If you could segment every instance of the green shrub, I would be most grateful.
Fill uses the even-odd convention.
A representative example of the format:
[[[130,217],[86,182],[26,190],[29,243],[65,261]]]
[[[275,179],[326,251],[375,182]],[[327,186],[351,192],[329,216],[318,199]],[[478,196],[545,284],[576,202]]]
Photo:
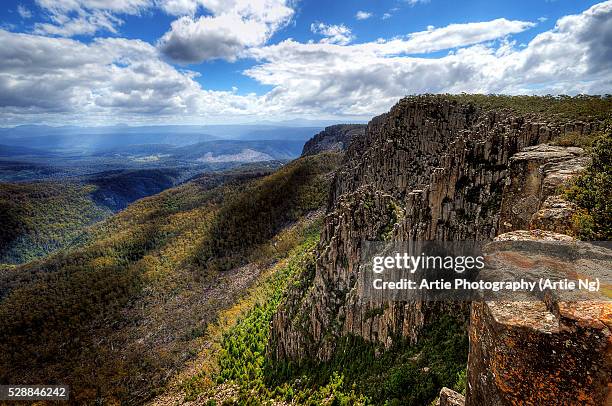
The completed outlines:
[[[612,189],[612,131],[595,139],[591,151],[592,161],[583,174],[577,177],[565,191],[566,198],[575,203],[582,209],[575,214],[573,220],[578,230],[578,237],[585,240],[612,240],[612,201],[610,197]]]

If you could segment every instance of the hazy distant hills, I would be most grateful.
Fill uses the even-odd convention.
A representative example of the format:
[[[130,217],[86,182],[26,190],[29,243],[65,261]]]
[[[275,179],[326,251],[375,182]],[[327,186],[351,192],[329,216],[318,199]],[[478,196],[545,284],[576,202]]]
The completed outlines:
[[[46,156],[55,155],[51,152],[41,149],[27,147],[23,146],[9,145],[4,145],[0,144],[0,157],[25,156],[23,155],[38,156]]]
[[[94,151],[141,144],[164,144],[178,146],[183,146],[215,140],[223,139],[230,140],[284,140],[304,143],[314,134],[323,128],[314,126],[302,127],[298,126],[294,127],[269,125],[230,125],[190,126],[147,126],[135,127],[123,126],[101,127],[79,127],[65,126],[61,127],[43,126],[20,126],[12,128],[0,128],[0,144],[6,145],[48,149]]]
[[[254,171],[274,169],[299,156],[305,141],[320,129],[311,127],[286,127],[267,125],[160,126],[136,127],[121,126],[88,128],[75,127],[23,126],[0,130],[0,207],[3,212],[0,219],[5,226],[1,237],[0,263],[19,263],[39,257],[71,244],[80,236],[84,228],[126,207],[136,200],[159,193],[204,173],[210,176],[245,165],[253,165]]]
[[[300,140],[296,141],[292,140],[273,140],[251,141],[219,140],[196,144],[168,151],[173,156],[183,159],[193,159],[205,162],[211,157],[216,156],[220,158],[217,162],[227,162],[236,160],[245,162],[275,160],[285,160],[292,159],[300,155],[304,142]],[[240,157],[240,154],[246,152],[256,152],[261,159],[248,158],[248,155]]]
[[[19,263],[39,257],[71,244],[79,237],[84,228],[126,207],[136,200],[159,193],[204,173],[214,175],[250,164],[255,171],[276,169],[301,154],[305,141],[321,129],[310,127],[283,127],[268,125],[226,125],[222,126],[165,126],[133,127],[121,126],[92,128],[33,126],[22,126],[11,129],[0,129],[0,205],[3,210],[2,223],[6,225],[0,250],[0,263]]]
[[[231,166],[246,163],[294,159],[300,155],[304,143],[314,134],[320,131],[320,127],[294,125],[290,126],[270,124],[251,125],[212,125],[206,126],[176,125],[131,127],[127,126],[92,127],[27,125],[10,128],[0,128],[0,181],[63,180],[107,171],[153,169],[186,168],[199,173],[209,170],[226,169]]]

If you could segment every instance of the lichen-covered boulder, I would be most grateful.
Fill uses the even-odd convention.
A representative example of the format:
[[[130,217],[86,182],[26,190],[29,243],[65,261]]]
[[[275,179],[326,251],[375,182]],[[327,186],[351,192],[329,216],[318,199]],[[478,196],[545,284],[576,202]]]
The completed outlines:
[[[470,350],[468,364],[468,384],[466,402],[467,406],[496,405],[609,405],[612,400],[610,389],[612,382],[612,303],[609,298],[612,267],[612,250],[598,245],[576,241],[567,236],[537,230],[526,232],[516,232],[501,236],[487,248],[489,255],[495,255],[494,267],[520,275],[536,277],[538,273],[570,278],[599,278],[602,285],[599,292],[588,292],[578,301],[566,301],[554,291],[517,301],[484,301],[472,303],[470,326]]]

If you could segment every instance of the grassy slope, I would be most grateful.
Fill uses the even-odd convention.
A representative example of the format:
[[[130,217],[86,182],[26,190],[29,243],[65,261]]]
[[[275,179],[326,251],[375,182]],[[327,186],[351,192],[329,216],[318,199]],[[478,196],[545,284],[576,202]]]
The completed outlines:
[[[103,398],[107,402],[147,398],[171,375],[175,368],[197,352],[198,340],[220,308],[231,306],[243,289],[257,278],[262,263],[283,255],[302,238],[300,230],[287,234],[281,242],[274,239],[280,231],[326,201],[330,174],[339,163],[336,155],[323,155],[295,161],[269,176],[259,179],[240,174],[221,186],[210,187],[206,180],[192,182],[139,201],[124,211],[93,228],[88,241],[81,247],[7,271],[0,271],[0,380],[4,384],[18,376],[21,383],[64,382],[72,384],[76,402]],[[277,212],[275,193],[283,193],[283,214]],[[215,259],[201,257],[203,252],[214,252]],[[254,260],[250,267],[228,270]]]

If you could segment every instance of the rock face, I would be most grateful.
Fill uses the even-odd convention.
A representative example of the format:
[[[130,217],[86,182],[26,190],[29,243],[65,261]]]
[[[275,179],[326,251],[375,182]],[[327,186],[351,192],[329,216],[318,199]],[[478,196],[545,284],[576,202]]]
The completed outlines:
[[[537,212],[532,215],[529,225],[529,229],[535,229],[553,231],[569,235],[576,235],[577,231],[576,226],[573,221],[573,216],[579,210],[575,204],[564,199],[560,196],[548,196]]]
[[[360,124],[341,124],[330,126],[325,128],[325,130],[316,135],[305,144],[303,148],[302,156],[318,154],[318,153],[326,151],[345,151],[352,139],[361,137],[365,134],[366,125]]]
[[[551,293],[541,297],[533,297],[511,302],[472,302],[470,329],[470,349],[468,365],[468,384],[466,402],[467,406],[494,405],[609,405],[612,399],[608,389],[612,375],[612,303],[599,293],[591,293],[582,301],[565,301]],[[532,273],[560,279],[567,277],[599,278],[603,283],[612,281],[612,250],[587,243],[577,242],[566,236],[548,232],[538,233],[521,231],[502,235],[487,247],[495,259],[494,267],[519,274]]]
[[[331,358],[338,337],[353,334],[388,348],[398,336],[416,342],[423,327],[442,312],[466,310],[466,306],[427,302],[396,302],[374,303],[359,296],[358,267],[363,240],[492,240],[500,231],[500,207],[512,207],[511,200],[522,199],[523,183],[534,189],[535,197],[525,224],[552,192],[553,178],[548,173],[562,173],[568,166],[572,172],[583,151],[552,148],[525,150],[532,155],[510,159],[518,152],[528,147],[547,142],[556,136],[575,131],[588,133],[596,128],[590,124],[547,123],[530,116],[520,116],[504,110],[484,111],[471,105],[463,105],[443,98],[423,96],[403,99],[388,113],[375,118],[369,123],[364,136],[355,138],[348,148],[343,165],[336,175],[318,251],[316,267],[307,279],[306,285],[292,290],[273,318],[270,347],[273,356],[291,359],[306,357],[322,360]],[[511,178],[513,169],[525,165],[535,172],[543,165],[547,168],[542,179],[529,176],[515,184]]]
[[[534,219],[534,224],[536,228],[540,226],[551,227],[550,223],[557,224],[567,231],[571,230],[570,223],[560,224],[558,219],[563,215],[566,222],[571,220],[571,216],[566,216],[568,210],[576,209],[568,204],[562,205],[560,197],[547,202],[547,198],[556,194],[558,188],[585,168],[589,164],[589,159],[581,148],[552,146],[544,144],[525,148],[510,158],[508,179],[503,191],[504,200],[501,207],[500,232],[529,229],[532,216],[541,209],[545,210]]]

